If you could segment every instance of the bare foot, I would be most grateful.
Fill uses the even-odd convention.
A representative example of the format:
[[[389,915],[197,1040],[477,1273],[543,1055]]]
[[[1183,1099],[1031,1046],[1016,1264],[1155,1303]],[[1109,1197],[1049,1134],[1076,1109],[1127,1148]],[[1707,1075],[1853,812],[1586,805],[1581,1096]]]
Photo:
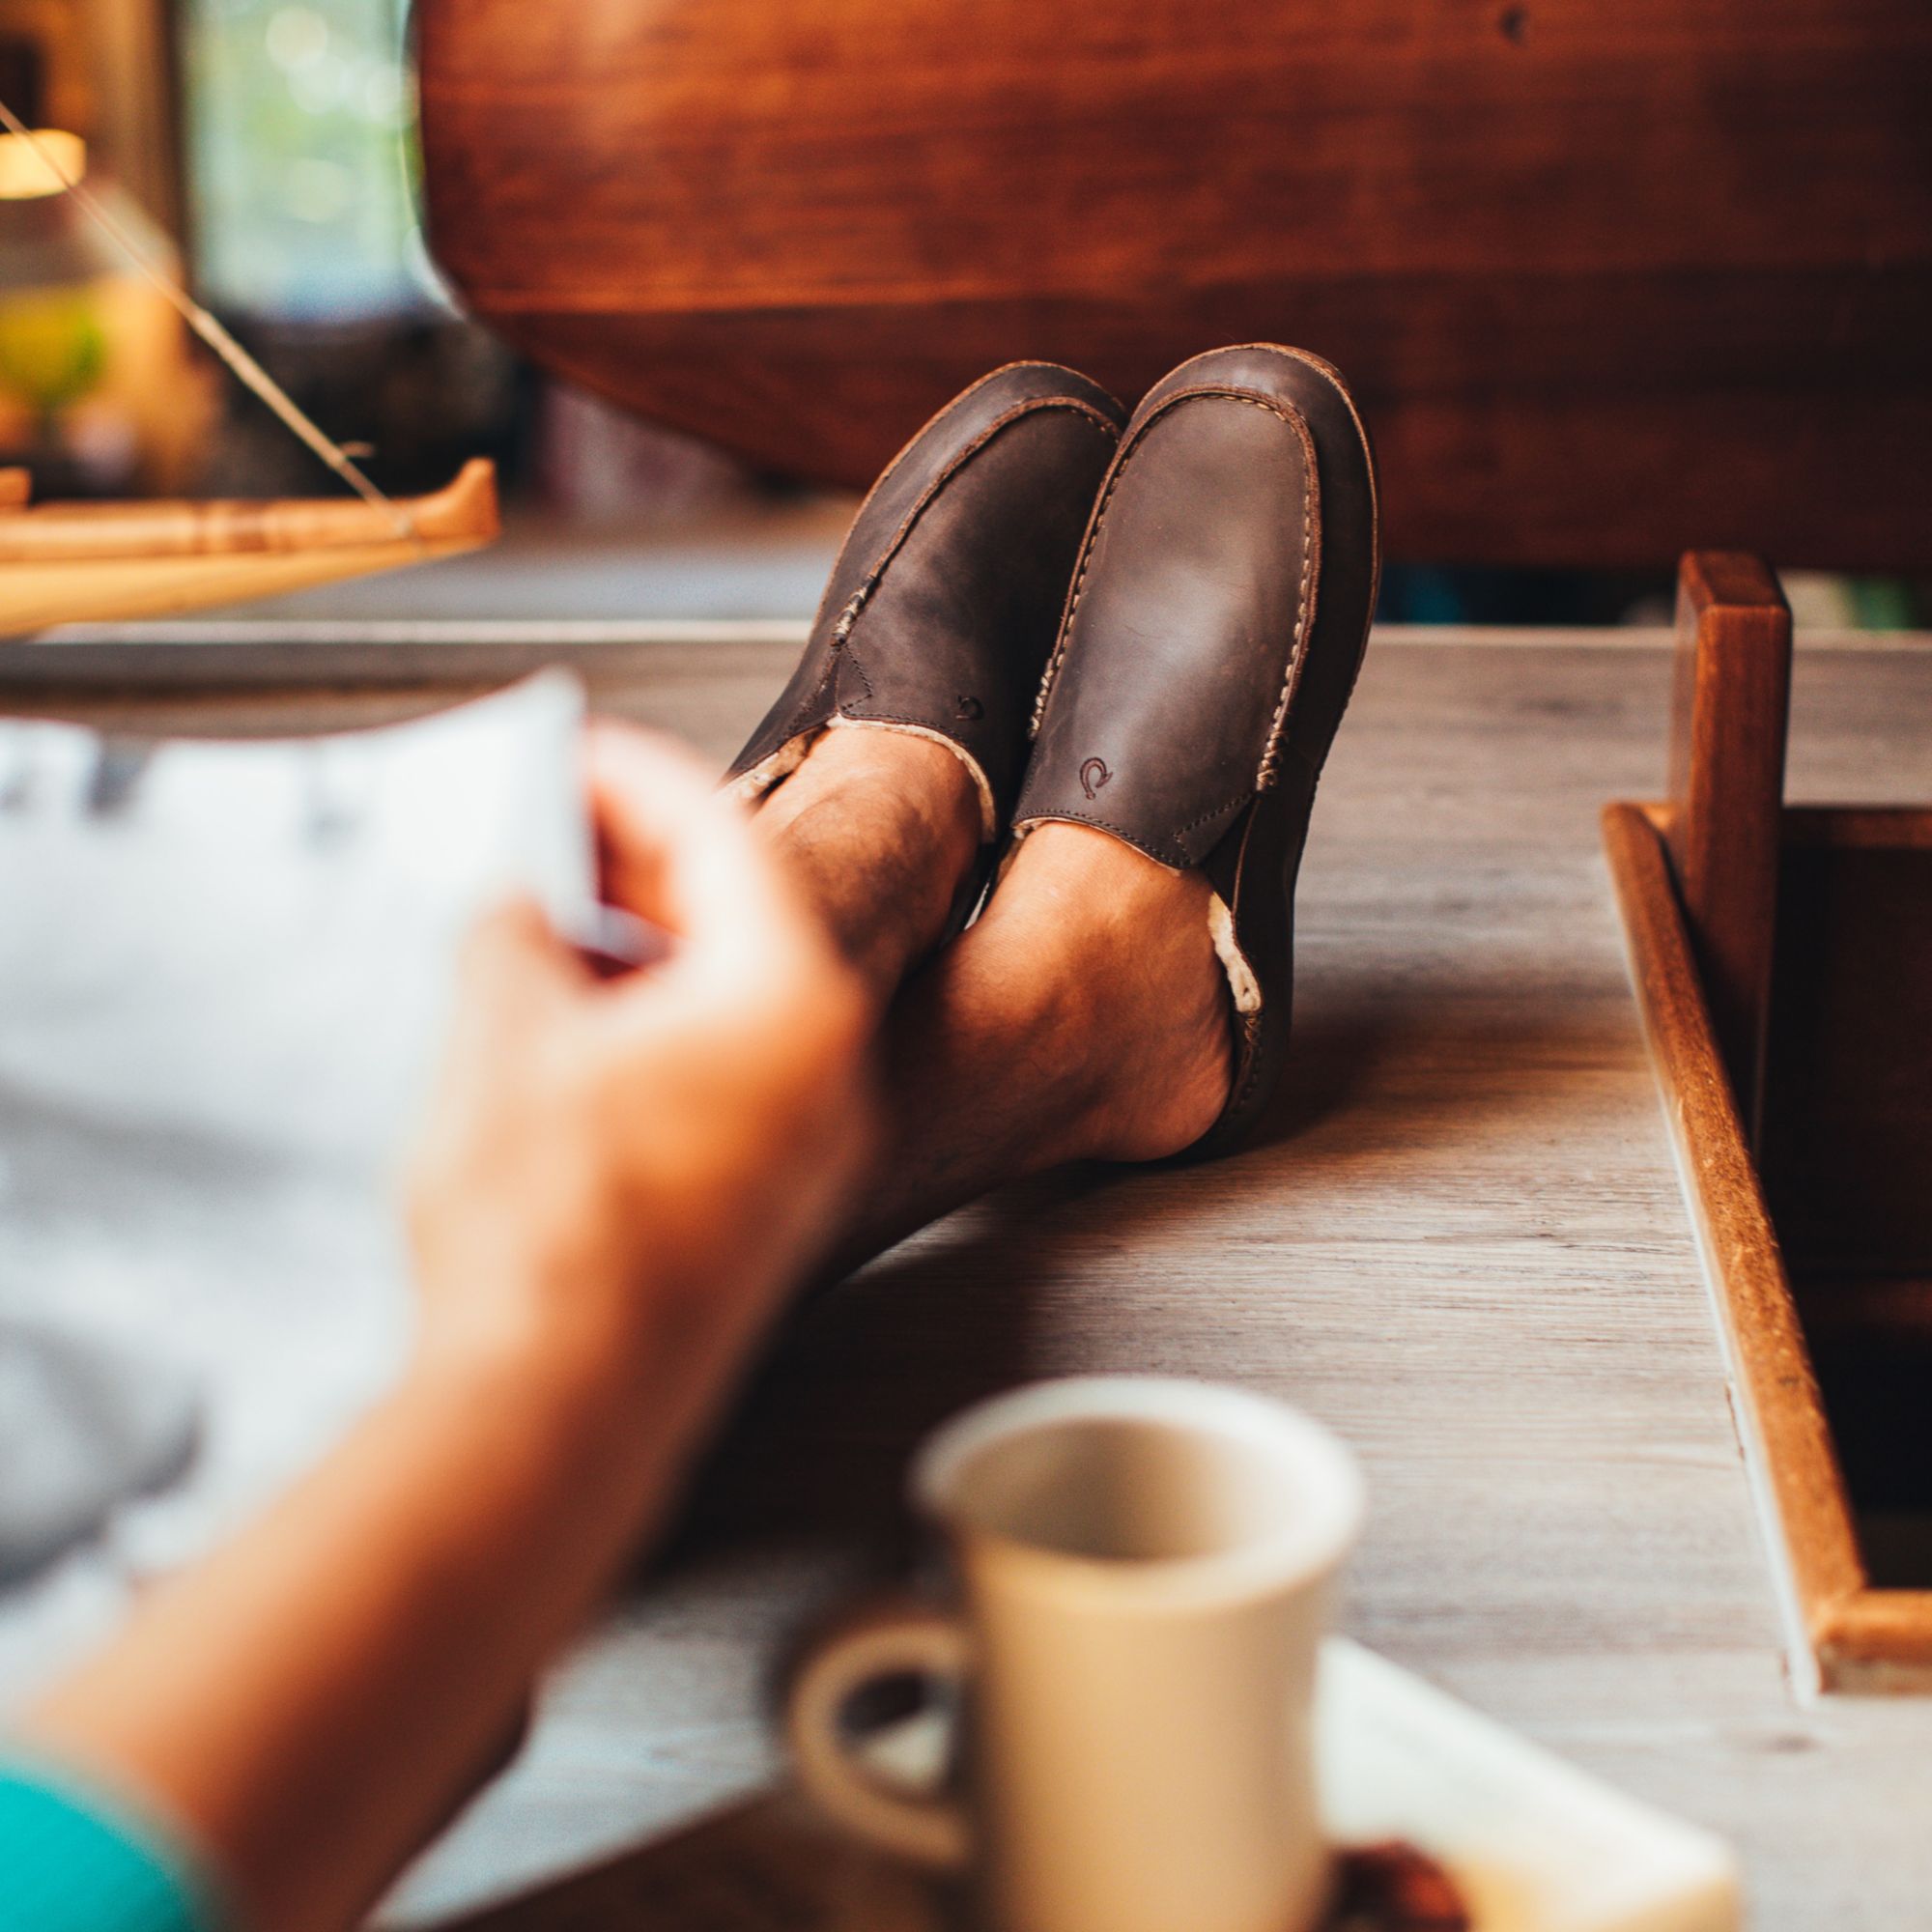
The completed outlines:
[[[885,1009],[886,1129],[880,1160],[854,1198],[851,1223],[819,1279],[831,1282],[921,1226],[991,1188],[1076,1160],[1149,1161],[1185,1150],[1218,1119],[1234,1073],[1227,982],[1208,931],[1209,886],[1198,872],[1175,873],[1109,836],[1085,826],[1050,821],[1023,840],[980,919],[954,943],[933,953],[980,849],[978,793],[959,759],[921,738],[870,729],[834,729],[818,739],[797,770],[766,798],[755,823]]]
[[[1233,1075],[1228,985],[1208,931],[1209,886],[1198,871],[1176,872],[1107,835],[1074,823],[1049,822],[1028,835],[972,937],[978,973],[997,979],[1009,974],[1023,1005],[1031,995],[1034,1065],[1052,1071],[1060,1093],[1058,1159],[1151,1160],[1180,1151],[1208,1130],[1221,1112]]]
[[[801,765],[768,795],[756,813],[756,827],[883,1008],[908,971],[939,942],[976,860],[980,846],[980,807],[974,782],[960,759],[939,744],[906,733],[869,726],[831,728],[813,742]]]
[[[887,1028],[887,1159],[872,1176],[825,1279],[835,1279],[923,1225],[989,1189],[1077,1159],[1146,1161],[1183,1151],[1218,1118],[1234,1073],[1227,984],[1208,929],[1208,886],[1198,873],[1176,873],[1092,828],[1054,821],[1026,838],[980,921],[906,984]]]

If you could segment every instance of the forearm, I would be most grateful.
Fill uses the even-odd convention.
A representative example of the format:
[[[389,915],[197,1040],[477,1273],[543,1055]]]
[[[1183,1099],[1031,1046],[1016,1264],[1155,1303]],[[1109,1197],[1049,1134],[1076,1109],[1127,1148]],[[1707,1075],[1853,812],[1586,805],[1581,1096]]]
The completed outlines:
[[[27,1743],[111,1785],[137,1791],[175,1816],[210,1854],[248,1922],[287,1932],[350,1925],[446,1816],[512,1732],[537,1667],[592,1611],[671,1490],[695,1422],[689,1406],[632,1373],[621,1401],[584,1377],[507,1355],[421,1367],[313,1474],[224,1550],[154,1592],[117,1641],[28,1716]]]
[[[652,970],[603,981],[527,902],[505,905],[472,935],[442,1078],[411,1169],[409,1197],[425,1336],[423,1364],[306,1480],[219,1553],[153,1592],[113,1643],[28,1715],[24,1743],[84,1785],[127,1794],[199,1845],[248,1924],[269,1932],[343,1932],[471,1789],[514,1730],[537,1668],[586,1618],[662,1515],[706,1425],[781,1293],[818,1248],[858,1168],[870,1115],[863,1055],[873,1018],[861,991],[715,795],[710,776],[620,732],[598,738],[592,778],[612,900],[676,937]]]

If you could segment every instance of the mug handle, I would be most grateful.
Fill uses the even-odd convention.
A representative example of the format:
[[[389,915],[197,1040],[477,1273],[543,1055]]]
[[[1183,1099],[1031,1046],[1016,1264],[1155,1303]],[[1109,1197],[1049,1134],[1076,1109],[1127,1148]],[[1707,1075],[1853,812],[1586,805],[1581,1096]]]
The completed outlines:
[[[959,1870],[971,1860],[972,1836],[966,1810],[953,1799],[892,1784],[867,1768],[848,1745],[840,1719],[855,1693],[886,1679],[909,1677],[957,1685],[967,1675],[967,1634],[957,1618],[918,1598],[895,1597],[859,1607],[812,1644],[792,1673],[785,1693],[785,1734],[801,1785],[825,1812],[852,1833],[910,1861],[937,1870]]]

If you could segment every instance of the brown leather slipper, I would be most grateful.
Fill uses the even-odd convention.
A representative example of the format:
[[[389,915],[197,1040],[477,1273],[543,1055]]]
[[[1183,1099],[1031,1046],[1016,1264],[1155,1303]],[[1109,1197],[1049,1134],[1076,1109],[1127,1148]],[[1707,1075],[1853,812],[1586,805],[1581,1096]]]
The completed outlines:
[[[1026,752],[1030,707],[1063,611],[1080,540],[1126,414],[1114,397],[1075,371],[1044,362],[1021,362],[993,371],[942,410],[895,458],[864,501],[839,554],[800,664],[783,692],[731,767],[727,779],[741,795],[753,798],[784,781],[822,730],[859,724],[909,732],[944,743],[967,765],[980,801],[984,859],[1004,834]],[[982,863],[956,914],[962,923],[980,895],[987,866]]]
[[[1184,1158],[1231,1151],[1252,1128],[1278,1082],[1285,1060],[1292,1002],[1293,894],[1318,778],[1356,678],[1376,600],[1379,560],[1374,461],[1366,430],[1340,374],[1317,355],[1270,344],[1211,351],[1181,365],[1149,392],[1130,420],[1093,513],[1056,646],[1035,706],[1036,742],[1013,816],[1016,839],[1046,819],[1100,828],[1176,870],[1199,866],[1214,889],[1209,923],[1231,990],[1236,1071],[1224,1113]]]

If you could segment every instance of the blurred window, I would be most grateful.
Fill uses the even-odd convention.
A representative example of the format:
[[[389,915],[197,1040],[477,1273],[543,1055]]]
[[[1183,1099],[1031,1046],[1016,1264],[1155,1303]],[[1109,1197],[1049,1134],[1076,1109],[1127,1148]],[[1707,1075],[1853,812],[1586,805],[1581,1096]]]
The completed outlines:
[[[413,106],[404,48],[404,0],[184,0],[181,11],[186,116],[185,159],[200,291],[213,306],[246,315],[295,322],[334,322],[436,309],[442,303],[415,219],[411,128]]]

